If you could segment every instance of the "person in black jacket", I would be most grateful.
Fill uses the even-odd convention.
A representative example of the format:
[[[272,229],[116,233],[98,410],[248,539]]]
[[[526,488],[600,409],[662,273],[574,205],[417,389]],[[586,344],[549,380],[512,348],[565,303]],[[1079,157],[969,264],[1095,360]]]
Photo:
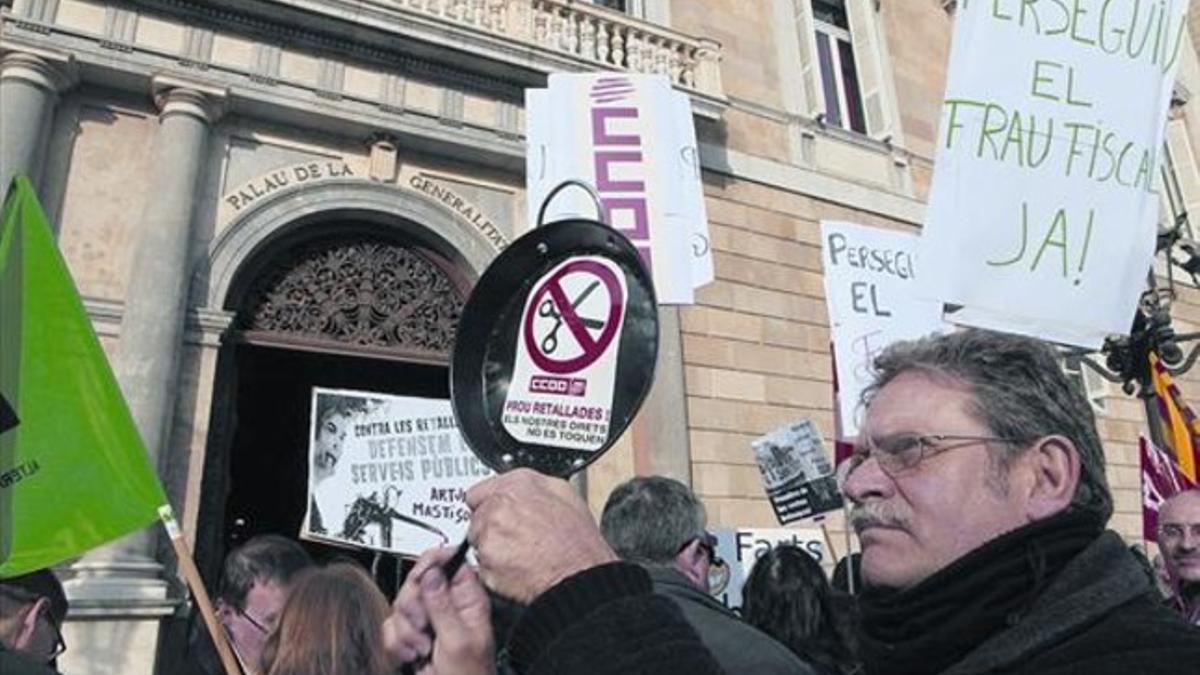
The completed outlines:
[[[856,667],[847,632],[847,619],[851,616],[839,592],[832,588],[819,563],[806,551],[795,545],[780,544],[764,552],[756,561],[742,588],[742,616],[746,622],[778,640],[823,675],[851,675]]]
[[[705,508],[689,487],[676,480],[660,476],[634,477],[616,487],[607,499],[601,518],[601,530],[607,542],[622,559],[643,565],[650,575],[656,592],[671,599],[677,606],[725,671],[732,673],[754,673],[758,675],[815,675],[816,670],[775,639],[744,621],[708,593],[708,575],[715,556],[715,537],[706,532],[707,521]]]
[[[1054,349],[1035,340],[975,329],[890,346],[875,361],[876,379],[868,390],[866,415],[853,455],[838,469],[843,491],[853,505],[850,521],[862,542],[859,653],[870,675],[1011,673],[1192,674],[1200,660],[1200,633],[1160,604],[1149,579],[1118,535],[1104,529],[1114,507],[1105,476],[1104,456],[1089,403],[1062,373]]]
[[[67,649],[62,637],[61,628],[68,611],[68,603],[62,585],[50,569],[42,569],[36,571],[0,580],[0,673],[7,675],[54,673],[53,663]]]
[[[678,672],[699,675],[718,675],[723,671],[670,600],[654,594],[648,573],[637,565],[621,562],[602,538],[586,506],[565,481],[519,469],[486,481],[469,490],[467,500],[473,511],[469,535],[479,560],[478,572],[465,565],[448,581],[440,566],[455,553],[451,548],[436,549],[423,555],[404,582],[384,629],[383,643],[396,662],[414,665],[418,675],[493,675],[496,671],[487,595],[480,580],[496,593],[527,604],[507,645],[513,671],[522,675],[647,675]]]

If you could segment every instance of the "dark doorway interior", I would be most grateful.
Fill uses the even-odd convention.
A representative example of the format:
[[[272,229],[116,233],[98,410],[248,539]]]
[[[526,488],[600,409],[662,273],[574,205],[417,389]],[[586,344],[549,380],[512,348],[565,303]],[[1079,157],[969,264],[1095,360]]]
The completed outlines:
[[[296,538],[304,517],[307,501],[308,444],[311,389],[315,386],[352,389],[399,395],[449,398],[447,367],[240,344],[235,347],[237,378],[236,408],[233,438],[229,453],[229,490],[225,512],[224,551],[257,534],[274,533]],[[353,557],[369,568],[375,565],[377,581],[391,597],[399,571],[396,561],[387,556],[377,562],[373,553],[309,542],[301,542],[318,561],[323,562],[339,556]]]

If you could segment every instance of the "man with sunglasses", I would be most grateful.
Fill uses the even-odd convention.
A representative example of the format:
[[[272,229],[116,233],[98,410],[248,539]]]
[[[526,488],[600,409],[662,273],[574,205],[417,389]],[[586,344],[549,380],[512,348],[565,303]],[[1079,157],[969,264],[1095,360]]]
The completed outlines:
[[[706,531],[707,520],[704,507],[689,488],[676,480],[659,476],[633,478],[615,488],[606,502],[601,519],[601,532],[616,554],[624,560],[641,564],[649,572],[655,592],[672,600],[726,673],[753,673],[757,675],[788,674],[808,675],[816,672],[777,641],[746,623],[708,593],[709,570],[718,560],[715,553],[716,538]]]
[[[7,675],[43,675],[57,672],[53,667],[56,659],[67,649],[60,631],[68,609],[68,603],[60,583],[52,572],[45,569],[0,581],[0,673]]]
[[[839,468],[840,485],[852,504],[851,523],[862,542],[859,653],[870,675],[1004,673],[1192,673],[1200,659],[1200,633],[1161,606],[1147,576],[1118,535],[1104,529],[1113,511],[1103,453],[1090,405],[1063,375],[1054,350],[1039,341],[976,329],[894,345],[877,357],[875,381],[865,396],[867,407],[855,454]]]

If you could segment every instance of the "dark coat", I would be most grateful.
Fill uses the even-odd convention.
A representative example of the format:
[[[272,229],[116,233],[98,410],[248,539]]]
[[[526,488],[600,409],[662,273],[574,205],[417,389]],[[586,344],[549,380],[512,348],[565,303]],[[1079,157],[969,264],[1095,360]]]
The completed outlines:
[[[57,675],[57,671],[45,665],[37,663],[16,652],[8,650],[0,645],[0,674],[5,675]]]
[[[1200,629],[1188,625],[1177,615],[1163,607],[1146,574],[1118,535],[1107,531],[1071,561],[1014,626],[992,636],[942,675],[970,675],[994,673],[1053,675],[1194,675],[1200,671]]]
[[[525,675],[721,675],[721,668],[671,601],[653,593],[649,576],[638,566],[626,563],[612,563],[582,572],[562,582],[539,597],[523,612],[508,643],[509,660],[514,672]]]
[[[801,660],[785,646],[744,621],[718,601],[692,584],[679,572],[671,568],[652,566],[647,568],[653,582],[655,592],[670,599],[680,608],[684,617],[699,635],[700,639],[721,665],[724,671],[732,675],[745,674],[764,675],[816,675],[818,671]]]

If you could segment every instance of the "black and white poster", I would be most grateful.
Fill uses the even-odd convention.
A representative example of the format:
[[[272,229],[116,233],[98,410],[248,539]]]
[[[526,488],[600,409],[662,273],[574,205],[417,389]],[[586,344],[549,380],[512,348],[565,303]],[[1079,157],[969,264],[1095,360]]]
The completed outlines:
[[[473,455],[459,432],[448,400],[384,395],[370,392],[313,388],[309,450],[309,506],[300,536],[307,539],[415,556],[432,546],[460,541],[466,536],[470,513],[465,503],[465,490],[493,473]]]
[[[841,508],[843,501],[837,485],[833,467],[819,431],[811,420],[801,420],[783,426],[755,440],[752,445],[758,465],[763,476],[765,490],[780,523],[785,524]]]

